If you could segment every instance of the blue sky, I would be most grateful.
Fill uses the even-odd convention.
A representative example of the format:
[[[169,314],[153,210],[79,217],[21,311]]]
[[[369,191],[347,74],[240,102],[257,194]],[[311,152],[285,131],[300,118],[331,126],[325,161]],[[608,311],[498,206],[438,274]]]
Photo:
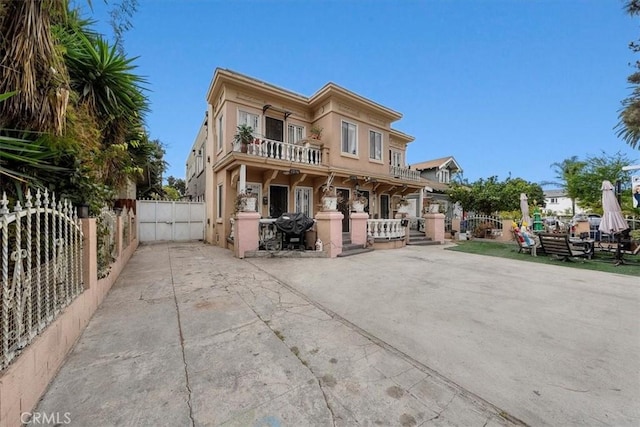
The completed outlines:
[[[472,181],[496,175],[502,180],[510,175],[537,182],[553,179],[551,164],[575,155],[580,157],[621,152],[637,162],[640,154],[616,137],[614,129],[621,100],[631,93],[625,78],[634,70],[629,64],[637,59],[626,46],[640,36],[640,21],[623,13],[623,0],[546,0],[315,1],[267,1],[142,0],[133,19],[134,28],[125,34],[125,49],[129,56],[137,56],[138,73],[147,77],[152,111],[145,120],[151,136],[164,142],[170,167],[165,176],[185,177],[184,162],[206,111],[206,92],[216,67],[227,68],[308,96],[330,81],[404,114],[392,127],[416,137],[408,148],[408,163],[453,155],[464,170],[464,177]],[[94,0],[92,17],[100,22],[96,28],[110,37],[105,4]]]

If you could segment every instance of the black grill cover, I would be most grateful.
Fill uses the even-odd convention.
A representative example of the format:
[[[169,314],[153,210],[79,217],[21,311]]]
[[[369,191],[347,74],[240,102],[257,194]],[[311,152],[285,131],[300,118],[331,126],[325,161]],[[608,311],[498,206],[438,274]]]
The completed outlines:
[[[299,235],[308,230],[314,225],[314,220],[303,213],[285,213],[276,219],[275,224],[276,228],[283,233]]]

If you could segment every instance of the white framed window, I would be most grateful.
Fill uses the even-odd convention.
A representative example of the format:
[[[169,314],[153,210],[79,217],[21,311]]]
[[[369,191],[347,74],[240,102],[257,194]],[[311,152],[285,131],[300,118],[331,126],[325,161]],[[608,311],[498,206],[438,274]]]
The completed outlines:
[[[449,183],[450,181],[450,171],[447,169],[443,169],[438,171],[438,179],[440,183]]]
[[[295,187],[295,212],[301,212],[312,218],[313,217],[312,200],[313,202],[312,193],[313,195],[312,188],[308,187]]]
[[[292,124],[288,124],[287,128],[288,136],[287,142],[292,144],[296,144],[299,141],[304,138],[304,127],[299,125]]]
[[[253,135],[258,136],[262,135],[260,128],[260,116],[256,114],[250,113],[239,109],[238,114],[238,126],[245,124],[249,126],[253,129]]]
[[[222,149],[224,137],[224,125],[223,127],[224,119],[224,115],[222,114],[221,113],[218,119],[218,142],[217,146],[218,150]]]
[[[341,148],[342,152],[354,155],[358,155],[357,132],[357,125],[342,120],[342,138]]]
[[[217,195],[216,199],[217,203],[217,218],[220,219],[223,217],[223,184],[218,184],[217,189]]]
[[[558,199],[556,198],[550,198],[550,204],[556,204],[558,203]]]
[[[402,152],[400,151],[394,150],[390,150],[390,162],[391,166],[402,167],[404,166]]]
[[[382,160],[382,134],[376,131],[370,130],[369,133],[369,158],[375,160]]]

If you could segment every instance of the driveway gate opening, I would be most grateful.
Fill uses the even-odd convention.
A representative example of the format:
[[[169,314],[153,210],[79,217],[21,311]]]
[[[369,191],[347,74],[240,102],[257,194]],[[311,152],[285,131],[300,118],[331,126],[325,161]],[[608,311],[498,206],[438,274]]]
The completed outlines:
[[[205,207],[203,202],[173,201],[137,200],[138,236],[140,242],[204,240]]]

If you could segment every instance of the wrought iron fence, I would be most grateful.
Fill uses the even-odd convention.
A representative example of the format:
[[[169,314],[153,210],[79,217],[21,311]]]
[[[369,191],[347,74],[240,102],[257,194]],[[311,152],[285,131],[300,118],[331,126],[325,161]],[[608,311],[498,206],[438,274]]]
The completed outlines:
[[[0,370],[5,368],[32,340],[54,320],[64,307],[68,305],[84,290],[82,272],[82,230],[75,210],[68,201],[56,201],[55,196],[36,191],[35,199],[28,190],[25,199],[24,207],[17,201],[11,211],[5,193],[0,200],[0,226],[2,305],[0,312]]]
[[[502,230],[502,218],[497,216],[475,215],[476,216],[471,216],[466,219],[461,221],[461,228],[472,232],[474,237],[494,237],[495,235],[493,230]]]

